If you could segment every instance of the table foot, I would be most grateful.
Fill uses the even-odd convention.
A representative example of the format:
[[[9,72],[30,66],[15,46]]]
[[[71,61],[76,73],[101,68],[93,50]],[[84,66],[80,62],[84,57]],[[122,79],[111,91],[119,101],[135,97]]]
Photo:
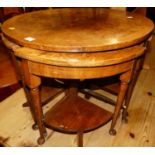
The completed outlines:
[[[85,94],[85,98],[89,100],[91,97],[89,94]]]
[[[122,123],[123,123],[127,124],[128,122],[128,118],[126,117],[122,117]]]
[[[109,134],[114,136],[115,134],[116,136],[116,132],[117,133],[115,129],[110,129],[109,132]]]
[[[37,123],[34,123],[32,126],[33,131],[34,130],[38,130],[38,126]]]
[[[37,141],[39,145],[41,145],[45,143],[45,138],[43,137],[39,137]]]
[[[44,138],[47,137],[47,131],[45,129],[45,132],[43,134]]]
[[[26,102],[24,103],[23,103],[22,107],[28,107],[30,105],[28,104],[30,103]]]
[[[122,113],[122,122],[124,123],[128,123],[128,117],[129,115],[126,109],[127,108],[125,108]]]

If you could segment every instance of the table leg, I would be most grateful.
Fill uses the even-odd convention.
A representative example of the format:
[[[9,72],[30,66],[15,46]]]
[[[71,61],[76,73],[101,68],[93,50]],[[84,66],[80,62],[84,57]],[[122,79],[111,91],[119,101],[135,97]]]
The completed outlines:
[[[135,66],[133,72],[132,78],[129,86],[127,90],[127,92],[125,98],[125,103],[123,107],[124,107],[123,109],[122,116],[122,120],[124,123],[128,123],[128,118],[127,120],[128,114],[128,109],[131,98],[133,91],[135,85],[140,72],[143,64],[143,57],[139,58],[135,63]]]
[[[74,80],[70,80],[68,86],[69,84],[69,87],[66,91],[66,95],[72,97],[76,97],[78,92],[79,82],[80,81]],[[82,132],[79,128],[79,131],[77,133],[77,140],[78,138],[77,142],[79,147],[83,147],[83,130]],[[76,106],[76,104],[75,102],[73,106]],[[78,109],[76,112],[79,113]],[[79,115],[80,117],[80,114]]]
[[[131,78],[132,70],[129,71],[124,73],[120,76],[120,82],[121,80],[120,84],[120,88],[116,104],[112,120],[111,126],[109,132],[110,135],[114,135],[116,134],[116,130],[114,128],[118,117],[121,109],[121,107],[123,103],[126,92],[128,87],[128,83],[129,83]]]
[[[41,83],[41,78],[32,74],[29,72],[28,61],[26,60],[22,60],[22,65],[24,78],[25,84],[29,87],[30,91],[31,100],[30,104],[31,104],[30,106],[33,116],[35,123],[36,124],[37,124],[39,129],[40,135],[40,137],[38,139],[38,144],[43,144],[45,141],[45,136],[47,135],[46,130],[44,126],[43,119],[43,114],[41,102],[40,90],[39,87]]]
[[[47,135],[43,122],[43,113],[41,103],[40,96],[40,92],[39,87],[35,87],[37,88],[33,88],[31,89],[30,87],[30,92],[32,99],[32,101],[33,105],[32,105],[34,109],[34,113],[36,117],[36,122],[37,122],[40,134],[40,137],[38,139],[38,144],[43,144],[45,141],[45,136]]]
[[[78,147],[83,147],[83,131],[79,131],[77,134],[78,138]]]
[[[24,80],[24,76],[21,69],[21,60],[18,59],[14,54],[12,50],[8,49],[7,49],[11,57],[11,59],[15,68],[16,74],[19,81],[22,86],[23,86],[27,101],[27,102],[23,104],[23,107],[25,107],[29,106],[31,101],[30,96],[30,94],[28,88],[27,88]]]

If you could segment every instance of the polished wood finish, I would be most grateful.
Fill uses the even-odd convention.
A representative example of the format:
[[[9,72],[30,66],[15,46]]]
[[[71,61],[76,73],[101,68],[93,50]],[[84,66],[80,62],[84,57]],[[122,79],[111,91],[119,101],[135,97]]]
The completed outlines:
[[[77,133],[80,131],[86,132],[94,129],[100,126],[106,124],[110,119],[111,121],[112,113],[100,108],[101,107],[96,106],[93,104],[77,96],[75,97],[66,96],[48,112],[45,116],[45,123],[47,126],[59,131],[69,133]],[[68,116],[66,117],[63,116]],[[63,117],[63,121],[62,119]]]
[[[108,131],[110,126],[110,122],[103,126],[99,128],[88,133],[84,134],[83,140],[83,146],[88,147],[155,147],[155,131],[154,133],[155,125],[154,121],[155,115],[155,97],[154,99],[155,91],[155,79],[154,81],[155,73],[154,69],[155,67],[155,54],[154,50],[155,46],[155,38],[153,34],[153,38],[151,46],[151,51],[146,57],[145,63],[147,63],[150,65],[150,69],[142,69],[135,86],[128,111],[129,113],[129,117],[128,124],[121,123],[121,115],[120,115],[116,124],[117,134],[114,136],[110,136],[107,131]],[[30,126],[34,123],[28,108],[22,108],[22,104],[26,101],[25,94],[22,88],[5,100],[0,103],[0,118],[4,118],[0,120],[0,142],[3,146],[22,147],[29,147],[27,146],[35,147],[39,147],[36,140],[40,134],[36,131],[35,133]],[[47,139],[41,147],[77,147],[78,138],[76,134],[66,134],[59,132],[55,132],[52,130],[47,129],[48,135]],[[114,107],[104,103],[92,97],[89,101],[94,104],[106,109],[112,112]],[[58,96],[51,102],[48,103],[43,109],[45,113],[60,100],[64,96],[64,92]],[[107,95],[107,92],[100,89],[96,91],[102,95]],[[115,100],[116,96],[108,94],[108,97]],[[83,94],[79,93],[78,95],[83,98],[84,98]]]
[[[128,114],[128,109],[129,105],[133,90],[137,81],[139,75],[141,70],[142,70],[142,66],[144,62],[144,57],[146,53],[144,54],[140,57],[138,58],[136,62],[135,61],[134,69],[131,82],[130,83],[129,87],[126,94],[125,99],[124,108],[122,112],[122,121],[126,123],[128,122],[128,118],[127,120]]]
[[[37,63],[31,62],[29,62],[30,70],[31,73],[34,74],[47,77],[59,78],[68,79],[83,79],[98,78],[111,76],[127,71],[125,70],[130,70],[130,69],[132,65],[132,61],[128,61],[130,62],[127,62],[110,66],[96,67],[85,67],[81,68],[71,67],[60,67]],[[51,69],[52,71],[52,72],[50,71]]]
[[[15,56],[12,50],[14,48],[18,48],[19,46],[9,41],[3,37],[4,36],[0,34],[1,35],[0,44],[0,63],[1,61],[0,70],[1,75],[0,78],[0,100],[2,100],[6,98],[6,97],[10,95],[14,92],[21,87],[21,82],[28,100],[27,102],[23,104],[24,107],[27,106],[30,101],[29,93],[24,82],[23,77],[22,71],[19,66],[20,66],[20,62]],[[24,12],[23,8],[15,7],[7,7],[3,8],[0,8],[0,21],[3,22],[7,19],[18,14],[20,14]],[[56,88],[52,88],[42,87],[41,96],[42,103],[43,105],[47,103],[50,99],[53,99],[60,91],[61,93],[61,89]],[[5,46],[3,45],[4,42]],[[49,92],[51,93],[46,93]],[[2,42],[3,39],[3,43]]]
[[[32,102],[30,104],[31,111],[33,112],[33,115],[35,123],[37,124],[40,132],[40,136],[38,140],[39,145],[40,144],[43,144],[45,141],[44,136],[46,132],[46,130],[45,129],[42,121],[43,117],[42,107],[41,103],[41,99],[40,94],[39,87],[41,83],[41,78],[37,76],[35,76],[29,73],[28,62],[27,60],[22,60],[22,67],[24,71],[23,74],[24,72],[24,78],[26,79],[24,79],[27,85],[29,86],[30,90],[31,100]]]
[[[133,77],[126,94],[125,99],[125,103],[122,108],[124,109],[122,113],[122,121],[126,123],[128,122],[128,118],[127,120],[128,114],[127,109],[128,109],[130,101],[134,87],[138,78],[140,72],[142,68],[143,67],[147,69],[149,69],[149,65],[148,64],[144,64],[144,60],[147,53],[150,52],[150,46],[152,38],[152,36],[150,36],[144,44],[144,45],[146,48],[145,53],[141,56],[138,59],[137,64],[135,67]],[[95,81],[95,82],[93,85],[97,84],[99,86],[104,90],[115,95],[118,95],[119,91],[119,89],[120,81],[119,81],[117,76],[112,78],[110,83],[109,80],[105,80],[105,79],[99,82]],[[110,104],[115,105],[116,103],[116,102],[107,97],[95,92],[91,90],[88,90],[84,89],[87,90],[82,92],[85,93],[86,98],[90,98],[92,96],[100,100]],[[145,16],[146,16],[147,10],[147,8],[145,7],[138,7],[131,11],[131,12]],[[113,7],[110,9],[115,9],[124,11],[125,12],[126,12],[126,8]],[[91,84],[92,86],[92,83]],[[98,88],[99,90],[99,87]]]
[[[68,9],[64,8],[65,9],[49,9],[42,11],[38,11],[30,13],[17,16],[12,18],[5,22],[2,26],[2,30],[5,36],[14,42],[20,45],[32,48],[43,50],[64,52],[92,52],[117,49],[133,45],[138,43],[146,39],[153,30],[154,26],[152,22],[148,19],[140,15],[132,13],[127,13],[122,11],[106,9],[102,8],[95,9],[91,8],[73,8]],[[29,42],[29,37],[31,37]]]
[[[24,59],[22,60],[25,65],[26,61],[26,68],[23,66],[24,75],[26,83],[32,91],[34,88],[38,88],[40,84],[40,80],[38,79],[38,75],[41,76],[58,78],[69,79],[67,78],[74,79],[82,79],[80,78],[86,79],[106,77],[118,74],[121,74],[120,79],[122,83],[115,110],[114,112],[112,124],[110,130],[110,134],[115,134],[116,132],[114,128],[121,108],[123,104],[123,102],[128,85],[131,79],[131,75],[133,71],[134,59],[138,57],[144,53],[145,49],[141,44],[136,52],[135,57],[130,58],[130,53],[128,54],[129,58],[125,59],[123,62],[116,58],[115,64],[111,65],[107,64],[101,66],[93,67],[95,66],[85,67],[86,66],[80,67],[76,66],[74,67],[58,66],[46,64],[38,62],[28,61]],[[66,132],[78,132],[76,133],[83,132],[96,128],[102,124],[105,124],[111,117],[110,113],[102,109],[102,113],[95,122],[91,118],[90,122],[88,121],[90,118],[87,114],[85,119],[84,111],[82,110],[86,108],[88,112],[91,111],[91,115],[95,116],[94,119],[98,116],[97,113],[101,114],[100,113],[100,108],[91,107],[91,104],[88,103],[88,101],[84,101],[78,97],[76,97],[76,92],[73,90],[68,94],[72,97],[67,97],[62,101],[56,105],[54,109],[50,110],[47,115],[43,122],[43,116],[41,116],[40,112],[35,113],[35,117],[36,122],[40,124],[40,136],[37,143],[41,144],[45,141],[44,137],[43,126],[44,121],[45,125],[59,131]],[[133,47],[126,50],[118,50],[118,55],[124,51],[129,53],[137,48]],[[74,120],[80,117],[82,122],[77,125],[81,125],[76,127],[73,122],[78,122]],[[104,58],[105,62],[109,62],[108,59],[109,52],[106,52]],[[82,143],[80,136],[78,143],[80,147]],[[79,111],[78,109],[80,109],[79,113],[73,117],[73,113]],[[16,52],[20,50],[18,48],[13,50],[18,57]],[[38,105],[39,103],[37,99],[34,104]],[[67,115],[66,119],[60,119]],[[32,99],[37,97],[33,94]],[[82,128],[80,128],[83,123],[85,126]],[[72,106],[77,102],[76,107]],[[69,58],[67,63],[70,64]],[[98,59],[96,59],[97,65],[98,63]],[[20,48],[22,52],[23,48]],[[39,99],[39,94],[37,96]],[[65,128],[62,128],[62,124],[63,126]],[[89,108],[86,106],[89,105]],[[66,54],[70,55],[69,53]],[[28,55],[29,51],[27,54]],[[95,59],[95,54],[94,57]]]
[[[130,47],[123,50],[117,50],[109,51],[108,53],[104,52],[86,53],[66,53],[50,52],[32,49],[24,47],[22,48],[14,49],[15,53],[15,55],[24,59],[26,59],[30,60],[34,62],[39,62],[43,64],[47,64],[51,65],[69,67],[91,67],[106,66],[115,64],[120,63],[131,60],[143,54],[145,48],[141,44],[140,46],[138,45],[139,46]]]
[[[121,72],[131,68],[131,66],[132,62],[128,61],[143,54],[145,49],[143,46],[136,46],[134,47],[123,50],[114,51],[114,57],[115,58],[111,59],[112,55],[113,52],[103,53],[105,52],[91,53],[90,56],[86,53],[80,54],[76,54],[77,58],[72,56],[76,56],[74,54],[64,53],[63,52],[61,56],[58,52],[57,60],[51,56],[53,52],[46,52],[46,54],[39,54],[43,52],[39,50],[35,50],[27,48],[22,48],[14,49],[15,55],[25,59],[28,59],[33,60],[28,62],[30,68],[30,72],[34,73],[33,74],[56,78],[63,78],[68,79],[68,77],[72,79],[82,79],[97,78],[115,75],[117,73],[121,73]],[[79,63],[75,63],[74,67],[73,65],[73,59],[77,62],[77,61],[81,63]],[[53,55],[57,55],[57,53],[53,53]],[[110,64],[114,66],[111,68]],[[94,68],[88,68],[88,66],[92,67]],[[53,72],[49,71],[53,69]],[[36,55],[36,59],[35,61],[35,57]],[[86,63],[88,60],[87,65]],[[66,58],[67,60],[64,59]]]
[[[13,52],[14,49],[20,48],[21,47],[16,44],[12,42],[11,42],[7,39],[1,34],[1,38],[3,42],[8,49],[10,56],[11,59],[13,64],[14,68],[12,66],[9,66],[10,70],[11,69],[13,68],[14,70],[14,74],[12,75],[16,76],[16,82],[17,80],[21,82],[23,87],[25,91],[25,93],[27,97],[27,102],[23,104],[24,107],[28,106],[31,101],[29,93],[29,91],[26,86],[25,83],[23,72],[21,68],[21,60],[16,57],[15,56]],[[59,82],[53,81],[52,82],[53,82],[55,86],[59,87],[59,88],[55,88],[51,85],[49,84],[50,82],[47,82],[50,80],[43,79],[43,81],[44,81],[42,86],[41,97],[42,105],[45,105],[49,100],[54,98],[58,93],[61,93],[63,89],[60,88],[60,85],[62,86],[62,84],[57,83]],[[46,85],[50,85],[50,87],[45,87],[43,86],[48,86]],[[7,79],[8,76],[6,76],[5,75],[5,79]],[[5,56],[8,52],[5,51]],[[8,72],[11,73],[12,73],[12,71],[12,70]],[[47,93],[47,89],[49,92],[51,93]],[[10,78],[13,76],[9,76],[9,77]],[[6,67],[1,66],[4,68]]]
[[[119,91],[117,100],[115,108],[113,117],[111,125],[109,132],[111,135],[115,135],[116,133],[116,129],[115,131],[114,127],[116,123],[116,121],[119,115],[121,107],[122,107],[126,92],[128,88],[128,85],[131,80],[132,75],[133,73],[133,69],[135,66],[135,61],[132,65],[132,70],[129,71],[125,73],[120,76],[120,89]]]
[[[114,135],[116,132],[114,128],[122,106],[127,89],[132,77],[134,65],[138,57],[144,53],[145,47],[141,43],[145,41],[152,32],[154,27],[151,21],[141,16],[134,14],[125,14],[119,11],[103,9],[79,9],[51,9],[43,11],[39,11],[18,16],[7,21],[2,26],[3,35],[10,41],[23,47],[17,48],[13,48],[16,56],[22,58],[22,67],[24,75],[24,79],[31,92],[32,106],[34,113],[34,119],[38,124],[40,135],[37,143],[42,144],[45,140],[45,125],[56,128],[56,130],[62,130],[61,124],[65,119],[64,125],[68,129],[63,129],[63,132],[67,132],[75,129],[79,136],[79,140],[78,144],[81,146],[83,142],[81,138],[84,131],[90,130],[103,124],[109,119],[109,112],[97,107],[92,106],[88,101],[84,100],[77,96],[78,85],[73,82],[71,82],[65,94],[68,95],[63,102],[58,102],[53,110],[51,110],[44,118],[43,115],[40,99],[40,94],[39,87],[41,83],[40,76],[55,78],[70,79],[84,79],[103,78],[119,74],[121,83],[120,90],[114,112],[113,113],[112,122],[109,133]],[[81,123],[74,127],[72,112],[73,111],[79,112],[78,107],[80,108],[80,114],[73,119],[75,120],[81,116]],[[92,113],[86,116],[83,116],[85,108]],[[89,116],[93,113],[96,115],[89,121]],[[74,105],[77,100],[78,102],[76,107],[74,110]],[[63,108],[67,104],[69,108]],[[65,111],[69,112],[67,117]],[[105,119],[97,119],[101,117]],[[86,59],[88,62],[84,63]],[[94,121],[95,117],[98,118]],[[142,21],[144,25],[141,24]]]

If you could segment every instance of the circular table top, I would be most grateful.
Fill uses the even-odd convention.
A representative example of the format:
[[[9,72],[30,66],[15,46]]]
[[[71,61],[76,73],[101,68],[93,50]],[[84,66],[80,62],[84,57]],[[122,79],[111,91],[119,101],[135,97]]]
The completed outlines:
[[[154,25],[151,20],[138,14],[130,13],[122,11],[100,8],[62,8],[60,9],[50,9],[28,13],[16,16],[6,21],[2,26],[2,31],[5,36],[10,40],[19,45],[36,49],[43,50],[59,52],[91,52],[111,50],[128,47],[139,43],[148,38],[150,34],[154,29]]]

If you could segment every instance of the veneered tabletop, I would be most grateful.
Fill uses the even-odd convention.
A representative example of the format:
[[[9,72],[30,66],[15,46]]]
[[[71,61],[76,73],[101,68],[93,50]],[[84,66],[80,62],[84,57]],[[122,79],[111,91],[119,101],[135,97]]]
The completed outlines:
[[[10,40],[19,45],[36,49],[43,50],[59,52],[91,52],[111,50],[127,47],[137,44],[145,40],[150,34],[153,31],[154,27],[153,23],[148,19],[140,15],[135,14],[122,11],[100,8],[68,8],[60,9],[50,9],[19,15],[8,20],[2,25],[2,30],[4,35]]]
[[[128,87],[128,84],[131,80],[132,72],[137,58],[143,54],[145,50],[144,43],[152,33],[154,26],[151,20],[139,15],[113,10],[101,8],[64,8],[59,9],[51,9],[24,14],[12,18],[8,20],[2,25],[3,39],[8,48],[13,49],[15,55],[21,58],[21,64],[23,71],[26,84],[30,89],[32,100],[32,107],[36,107],[32,111],[35,117],[34,121],[38,123],[40,135],[38,142],[39,144],[43,144],[45,140],[45,130],[44,125],[55,130],[72,133],[76,132],[79,136],[79,146],[82,146],[82,133],[85,132],[96,129],[96,128],[105,124],[112,119],[110,134],[116,134],[114,127]],[[120,89],[116,105],[116,110],[112,113],[88,102],[77,95],[78,86],[77,79],[91,79],[108,77],[119,74],[120,78]],[[42,108],[40,102],[40,97],[39,88],[42,76],[45,77],[65,79],[72,79],[67,89],[68,89],[66,96],[53,107],[45,116],[43,122]]]

